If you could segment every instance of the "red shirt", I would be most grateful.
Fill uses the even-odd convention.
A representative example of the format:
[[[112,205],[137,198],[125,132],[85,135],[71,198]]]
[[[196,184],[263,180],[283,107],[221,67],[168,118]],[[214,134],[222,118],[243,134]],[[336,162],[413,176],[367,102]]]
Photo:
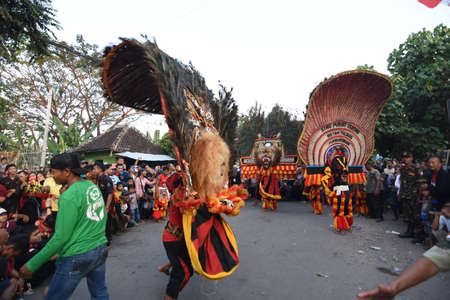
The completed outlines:
[[[432,185],[435,186],[436,186],[438,173],[433,173],[431,180]]]
[[[179,208],[174,205],[171,205],[169,211],[169,222],[174,225],[177,226],[182,229],[183,228],[182,221],[182,215],[179,209]],[[162,238],[164,242],[179,241],[182,240],[178,238],[167,232],[167,230],[164,230]]]
[[[161,174],[157,177],[159,178],[159,182],[158,186],[160,187],[164,187],[164,184],[165,186],[167,179],[170,177],[163,174]]]
[[[9,277],[12,272],[14,269],[15,265],[15,261],[14,257],[10,257],[12,258],[7,259],[6,263],[6,267],[4,275],[5,277]]]
[[[169,212],[169,222],[176,226],[181,227],[179,228],[183,229],[182,220],[182,215],[178,207],[172,203],[172,205],[170,205]],[[167,186],[169,190],[169,192],[173,194],[175,189],[177,185],[182,184],[181,181],[181,176],[179,173],[175,173],[170,176],[165,176],[161,173],[160,177],[162,176],[166,177],[165,182],[167,181]],[[163,238],[163,242],[179,241],[182,239],[177,238],[171,234],[164,230],[162,240]]]
[[[6,197],[6,196],[8,193],[8,191],[4,185],[0,184],[0,197]]]

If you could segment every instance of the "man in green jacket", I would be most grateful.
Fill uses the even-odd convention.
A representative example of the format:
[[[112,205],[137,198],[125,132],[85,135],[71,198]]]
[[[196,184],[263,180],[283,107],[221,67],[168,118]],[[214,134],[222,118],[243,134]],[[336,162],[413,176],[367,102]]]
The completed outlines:
[[[28,278],[54,255],[58,255],[57,268],[50,285],[46,300],[62,300],[70,297],[82,278],[86,277],[92,300],[109,299],[105,279],[105,264],[108,252],[106,245],[105,229],[106,221],[106,211],[102,195],[98,187],[90,181],[81,179],[80,175],[86,172],[81,168],[77,155],[73,153],[65,153],[54,156],[51,161],[51,169],[57,184],[65,184],[68,189],[59,197],[59,210],[57,216],[54,235],[43,249],[23,266],[20,271],[22,277]]]

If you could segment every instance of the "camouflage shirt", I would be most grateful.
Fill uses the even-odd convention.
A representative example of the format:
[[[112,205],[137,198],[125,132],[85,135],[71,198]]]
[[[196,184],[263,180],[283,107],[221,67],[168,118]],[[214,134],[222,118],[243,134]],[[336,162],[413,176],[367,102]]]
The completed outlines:
[[[414,166],[404,166],[400,169],[401,191],[401,198],[415,199],[417,197],[418,189],[418,181],[420,177],[419,169]]]

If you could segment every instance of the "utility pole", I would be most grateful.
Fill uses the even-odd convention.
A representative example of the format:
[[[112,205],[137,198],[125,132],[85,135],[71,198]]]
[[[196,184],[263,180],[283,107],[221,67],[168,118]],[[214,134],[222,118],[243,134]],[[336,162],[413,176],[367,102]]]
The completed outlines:
[[[48,137],[49,127],[51,112],[51,108],[53,97],[53,91],[51,88],[47,105],[46,118],[44,134],[44,138],[43,145],[41,152],[41,157],[40,166],[44,166],[45,168],[45,162],[47,150],[47,145]]]

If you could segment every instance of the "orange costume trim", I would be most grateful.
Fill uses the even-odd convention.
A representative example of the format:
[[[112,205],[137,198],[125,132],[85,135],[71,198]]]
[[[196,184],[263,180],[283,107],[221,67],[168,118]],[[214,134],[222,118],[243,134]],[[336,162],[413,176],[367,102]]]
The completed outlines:
[[[311,186],[310,189],[309,195],[309,199],[311,202],[314,214],[321,215],[323,212],[323,204],[321,200],[321,195],[322,187],[320,186]]]
[[[337,195],[335,191],[328,194],[332,207],[334,221],[333,222],[333,227],[337,230],[341,231],[342,230],[350,230],[353,223],[353,210],[352,201],[353,193],[343,191],[340,195]]]
[[[356,212],[361,215],[365,215],[368,214],[368,208],[367,204],[366,199],[367,196],[365,192],[363,192],[358,189],[356,192],[355,199],[356,208]]]
[[[167,215],[167,211],[169,200],[169,196],[167,191],[166,195],[167,196],[163,198],[160,193],[159,188],[160,187],[156,187],[155,190],[156,198],[153,209],[153,218],[158,219],[163,218]]]
[[[262,167],[260,169],[260,177],[259,192],[262,198],[262,207],[265,211],[267,209],[276,210],[277,208],[277,200],[281,199],[279,187],[279,175],[277,175],[276,169],[273,167],[269,167],[267,170]]]

